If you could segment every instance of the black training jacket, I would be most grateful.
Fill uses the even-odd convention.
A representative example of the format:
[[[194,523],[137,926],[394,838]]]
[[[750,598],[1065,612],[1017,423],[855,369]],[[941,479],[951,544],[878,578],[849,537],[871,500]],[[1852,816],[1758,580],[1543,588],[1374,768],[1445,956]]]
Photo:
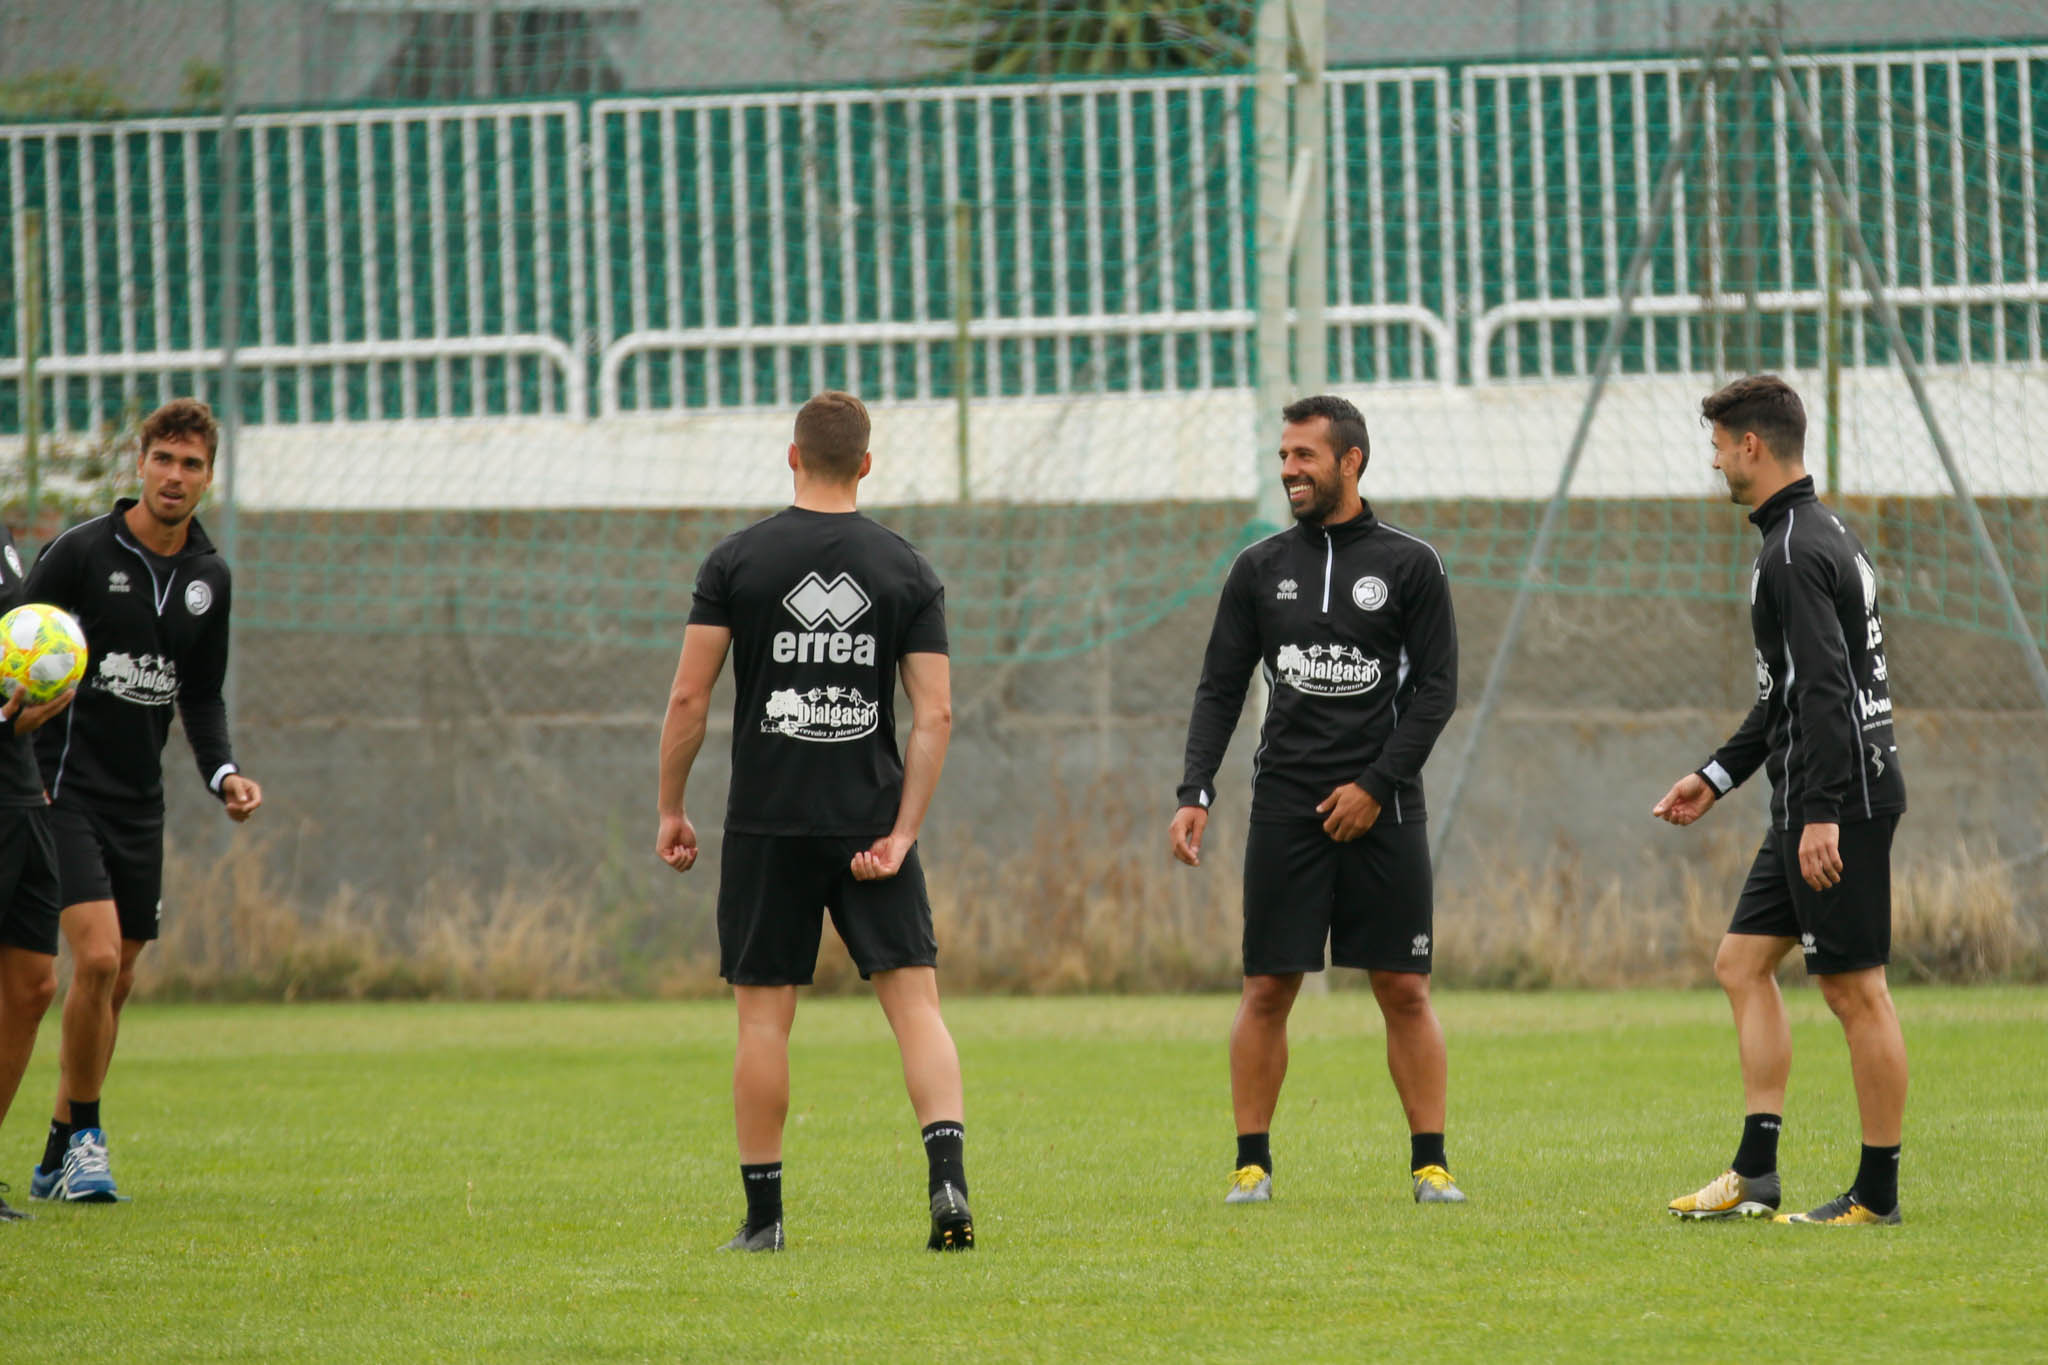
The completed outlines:
[[[1758,697],[1739,729],[1698,772],[1723,796],[1764,765],[1773,789],[1769,812],[1775,828],[1789,830],[1811,823],[1852,822],[1905,811],[1906,793],[1898,756],[1875,572],[1858,538],[1816,497],[1811,477],[1797,480],[1756,508],[1750,518],[1763,535],[1751,582],[1751,619],[1756,657]]]
[[[37,755],[50,798],[161,804],[161,754],[176,705],[203,779],[218,796],[223,778],[236,771],[221,690],[228,660],[231,581],[228,567],[196,519],[190,522],[186,546],[169,559],[144,551],[132,537],[123,518],[134,499],[120,499],[110,514],[74,526],[52,541],[36,559],[25,588],[26,599],[61,606],[81,621],[90,653],[87,673],[70,708],[35,734]]]
[[[1384,818],[1401,824],[1426,818],[1420,772],[1456,704],[1457,640],[1448,582],[1440,557],[1426,542],[1377,519],[1368,505],[1360,517],[1335,525],[1300,524],[1248,547],[1236,559],[1222,591],[1189,726],[1179,804],[1209,807],[1215,798],[1214,778],[1238,720],[1253,668],[1264,665],[1270,696],[1255,757],[1251,820],[1278,821],[1316,818],[1315,807],[1340,785],[1355,782],[1381,802]]]

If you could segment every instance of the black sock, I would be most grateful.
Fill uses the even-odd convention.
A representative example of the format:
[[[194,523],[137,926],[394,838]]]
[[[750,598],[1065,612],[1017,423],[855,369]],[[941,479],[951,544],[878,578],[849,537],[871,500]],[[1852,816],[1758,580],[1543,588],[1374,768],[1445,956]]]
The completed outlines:
[[[1241,1169],[1247,1166],[1256,1166],[1271,1174],[1273,1166],[1270,1150],[1269,1132],[1250,1133],[1237,1136],[1237,1168]]]
[[[54,1172],[61,1166],[74,1129],[71,1125],[52,1118],[40,1169],[46,1172]]]
[[[1859,1168],[1852,1191],[1858,1202],[1873,1213],[1888,1214],[1897,1209],[1897,1173],[1900,1151],[1899,1146],[1879,1147],[1864,1145],[1861,1149]]]
[[[921,1133],[928,1161],[928,1194],[936,1194],[943,1184],[951,1183],[964,1198],[968,1192],[964,1172],[964,1125],[958,1121],[939,1121],[923,1126]]]
[[[71,1118],[69,1126],[74,1133],[84,1129],[97,1129],[101,1128],[100,1113],[100,1100],[89,1101],[71,1101]]]
[[[1411,1172],[1433,1165],[1447,1170],[1444,1133],[1412,1133],[1411,1138]]]
[[[1730,1166],[1737,1174],[1748,1180],[1775,1172],[1777,1163],[1777,1150],[1782,1121],[1780,1115],[1765,1113],[1746,1114],[1740,1146]]]
[[[747,1202],[746,1230],[750,1233],[772,1226],[782,1219],[782,1162],[742,1164],[740,1168]]]

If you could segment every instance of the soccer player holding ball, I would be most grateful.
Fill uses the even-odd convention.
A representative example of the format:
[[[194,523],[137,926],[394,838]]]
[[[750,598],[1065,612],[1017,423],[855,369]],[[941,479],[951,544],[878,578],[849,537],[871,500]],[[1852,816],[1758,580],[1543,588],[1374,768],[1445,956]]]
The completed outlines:
[[[1908,1071],[1904,1041],[1885,976],[1890,944],[1890,847],[1906,798],[1892,722],[1892,705],[1874,568],[1857,538],[1817,496],[1803,465],[1805,413],[1797,393],[1774,374],[1737,380],[1702,401],[1717,469],[1763,536],[1749,592],[1759,694],[1737,732],[1700,769],[1678,780],[1651,812],[1675,826],[1690,825],[1762,766],[1770,780],[1769,825],[1716,956],[1715,972],[1734,1009],[1746,1110],[1743,1137],[1729,1169],[1697,1192],[1670,1201],[1670,1212],[1687,1219],[1776,1216],[1774,1221],[1846,1226],[1899,1224],[1897,1172]],[[1791,1037],[1774,972],[1795,947],[1845,1031],[1862,1128],[1861,1162],[1849,1191],[1805,1213],[1781,1214],[1777,1148],[1791,1059]]]
[[[1430,1000],[1433,903],[1421,770],[1456,703],[1457,636],[1445,569],[1429,544],[1376,518],[1358,493],[1370,440],[1359,410],[1339,397],[1306,397],[1284,409],[1278,468],[1296,525],[1240,553],[1225,582],[1196,694],[1169,847],[1179,861],[1197,867],[1220,766],[1255,668],[1264,667],[1270,691],[1257,754],[1244,871],[1243,991],[1230,1039],[1230,1078],[1239,1147],[1225,1202],[1248,1203],[1271,1199],[1273,1162],[1268,1135],[1287,1067],[1287,1020],[1305,973],[1323,971],[1325,960],[1366,970],[1386,1024],[1388,1065],[1410,1127],[1412,1193],[1417,1202],[1464,1202],[1444,1155],[1448,1068],[1443,1034]]]
[[[45,548],[28,576],[25,596],[69,611],[83,626],[92,657],[75,703],[59,722],[37,731],[36,746],[58,861],[62,932],[73,953],[73,974],[63,1010],[59,1091],[42,1161],[31,1175],[31,1198],[108,1203],[118,1199],[100,1116],[101,1093],[138,957],[159,934],[164,831],[161,754],[176,709],[204,781],[236,822],[248,820],[263,801],[259,785],[241,774],[232,754],[222,688],[229,654],[230,572],[193,513],[211,483],[220,431],[207,404],[180,397],[155,410],[141,426],[138,460],[140,498],[119,498],[111,512],[68,529]]]
[[[950,679],[942,584],[914,546],[855,510],[858,483],[871,470],[869,414],[852,394],[826,390],[799,411],[787,460],[795,481],[795,505],[720,542],[700,568],[661,738],[657,855],[681,873],[699,858],[698,836],[685,808],[686,784],[705,735],[711,692],[730,651],[736,676],[732,760],[717,911],[722,975],[733,987],[739,1025],[734,1077],[735,1119],[747,1215],[727,1251],[781,1251],[784,1246],[782,1191],[783,1129],[789,1102],[788,1042],[799,986],[811,984],[826,912],[876,996],[896,1036],[928,1163],[929,1249],[966,1251],[975,1245],[963,1161],[963,1089],[957,1052],[939,1010],[931,913],[915,843],[941,772],[951,729]],[[906,759],[897,749],[893,701],[899,672],[914,713]]]
[[[30,736],[70,706],[76,683],[41,702],[31,700],[28,680],[11,674],[0,681],[6,699],[0,706],[0,1120],[3,1124],[31,1056],[40,1021],[55,994],[60,908],[57,853],[49,825],[46,799]],[[24,603],[22,558],[10,531],[0,526],[0,619],[11,624],[20,619],[12,614]],[[0,1222],[27,1218],[0,1197]],[[40,623],[31,616],[25,623],[33,636]]]

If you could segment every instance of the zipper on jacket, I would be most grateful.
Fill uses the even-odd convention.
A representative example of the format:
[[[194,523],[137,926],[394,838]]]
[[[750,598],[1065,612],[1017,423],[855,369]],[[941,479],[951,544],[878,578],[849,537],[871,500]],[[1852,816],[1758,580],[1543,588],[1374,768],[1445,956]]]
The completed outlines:
[[[1330,609],[1330,592],[1334,553],[1333,539],[1325,528],[1326,554],[1321,611],[1326,617]]]

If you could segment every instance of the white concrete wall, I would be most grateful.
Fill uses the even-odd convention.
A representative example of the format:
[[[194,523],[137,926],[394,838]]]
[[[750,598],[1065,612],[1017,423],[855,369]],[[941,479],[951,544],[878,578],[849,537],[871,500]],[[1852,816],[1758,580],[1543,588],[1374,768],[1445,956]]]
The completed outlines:
[[[786,453],[791,413],[634,415],[600,422],[545,418],[246,428],[237,457],[237,496],[250,509],[331,508],[775,506],[789,497]],[[972,495],[985,501],[1045,502],[1249,499],[1277,420],[1257,420],[1248,390],[1200,394],[985,401],[972,409]],[[1588,389],[1579,382],[1353,391],[1373,434],[1369,497],[1543,499],[1554,486]],[[1719,497],[1696,407],[1712,379],[1622,379],[1612,385],[1593,428],[1574,493],[1595,498]],[[1941,420],[1977,494],[2048,497],[2048,369],[1986,369],[1935,375],[1930,384]],[[1940,496],[1948,487],[1908,388],[1896,372],[1853,372],[1843,379],[1842,484],[1854,494]],[[875,471],[865,492],[871,505],[953,501],[959,494],[952,404],[875,405]],[[1809,465],[1822,469],[1819,375],[1789,376],[1810,401]],[[19,459],[19,440],[0,441],[0,459]]]

